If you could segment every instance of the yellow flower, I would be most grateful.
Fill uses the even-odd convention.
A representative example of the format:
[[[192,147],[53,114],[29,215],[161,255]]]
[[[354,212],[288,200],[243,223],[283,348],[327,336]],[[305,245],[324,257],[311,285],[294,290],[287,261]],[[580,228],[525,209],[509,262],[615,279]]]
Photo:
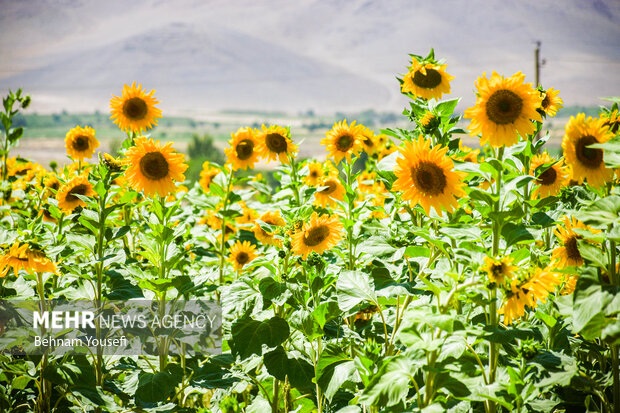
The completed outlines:
[[[365,126],[362,132],[362,145],[363,149],[368,155],[372,155],[378,151],[380,147],[375,136],[373,131]]]
[[[242,169],[254,168],[255,163],[258,161],[259,154],[257,150],[258,141],[257,140],[254,132],[251,128],[247,127],[245,128],[239,128],[237,132],[231,135],[232,137],[230,141],[229,140],[230,147],[226,148],[225,152],[228,158],[227,162],[231,164],[233,168],[233,170]]]
[[[157,124],[157,118],[161,118],[162,111],[154,106],[160,102],[154,97],[155,89],[147,94],[145,89],[143,91],[140,83],[136,88],[134,81],[130,87],[125,83],[121,97],[113,96],[110,102],[111,113],[111,117],[121,130],[128,132],[140,133],[151,128]]]
[[[573,274],[565,276],[564,284],[560,292],[561,295],[568,295],[573,293],[575,289],[577,280],[578,280],[578,275],[574,274]]]
[[[308,175],[304,179],[305,183],[310,186],[317,186],[324,173],[323,169],[320,163],[316,161],[312,161],[307,164],[308,168]]]
[[[558,97],[559,91],[552,88],[548,88],[545,92],[542,93],[543,99],[542,98],[540,109],[544,112],[546,116],[553,117],[557,114],[558,110],[563,107],[563,103],[562,99]]]
[[[605,167],[603,156],[603,150],[598,148],[590,148],[589,145],[606,142],[612,138],[613,134],[609,131],[609,127],[604,125],[605,121],[602,119],[589,117],[586,119],[585,114],[581,113],[576,117],[571,117],[565,128],[565,134],[563,139],[562,146],[566,163],[571,167],[571,179],[581,183],[586,179],[591,187],[600,187],[606,182],[612,180],[613,170]]]
[[[438,214],[442,216],[442,208],[451,211],[458,205],[457,198],[465,197],[463,178],[465,173],[454,171],[453,161],[446,154],[448,147],[437,146],[431,149],[429,141],[420,136],[418,140],[406,143],[404,148],[399,149],[402,156],[396,159],[397,165],[394,172],[398,178],[393,185],[393,190],[404,192],[402,198],[416,204],[420,204],[428,215],[432,206]]]
[[[121,161],[109,154],[104,152],[102,161],[109,170],[113,172],[117,172],[121,171],[123,166],[122,161]]]
[[[91,197],[96,194],[86,176],[81,175],[74,178],[60,187],[60,190],[57,192],[56,197],[60,209],[67,213],[70,213],[79,206],[84,206],[87,204],[76,196],[77,195]]]
[[[431,112],[427,111],[424,115],[419,121],[420,125],[427,130],[431,129],[433,126],[433,124],[438,124],[437,119],[435,115]]]
[[[539,174],[534,182],[537,186],[533,193],[533,196],[542,198],[557,195],[563,187],[567,186],[569,173],[567,168],[563,166],[561,162],[557,162]],[[534,175],[535,170],[541,165],[553,163],[554,161],[546,151],[542,154],[538,154],[533,157],[531,162],[529,174]]]
[[[256,222],[253,230],[255,236],[262,244],[267,245],[272,245],[281,246],[283,242],[279,239],[277,239],[273,236],[277,233],[275,232],[268,232],[262,229],[258,222]],[[274,212],[269,211],[262,214],[259,218],[259,220],[269,225],[279,227],[283,227],[286,225],[286,221],[281,217],[280,212],[278,210]]]
[[[618,109],[605,113],[602,113],[600,117],[604,120],[604,126],[608,126],[611,133],[616,134],[620,127],[620,116],[618,116]]]
[[[375,183],[376,177],[376,173],[373,171],[365,171],[361,173],[357,176],[358,187],[359,191],[366,193],[371,192]]]
[[[220,173],[220,168],[212,167],[209,161],[205,161],[202,166],[202,170],[200,173],[200,178],[199,183],[205,193],[208,193],[210,190],[210,185],[215,177]]]
[[[350,162],[353,155],[357,155],[362,149],[364,137],[364,126],[358,124],[354,121],[348,126],[346,119],[341,122],[335,123],[332,129],[326,133],[326,138],[321,140],[321,144],[326,146],[327,156],[332,158],[337,165],[344,157]]]
[[[257,145],[256,150],[261,156],[269,161],[272,160],[279,159],[281,163],[285,164],[289,163],[288,155],[294,156],[297,151],[297,146],[293,144],[289,134],[289,129],[275,125],[269,126],[268,128],[262,125],[262,129],[256,132]]]
[[[48,173],[46,177],[43,180],[43,184],[45,188],[47,195],[55,195],[59,189],[60,187],[60,181],[59,181],[57,176],[53,173]]]
[[[242,207],[243,215],[240,216],[234,219],[238,225],[250,224],[253,224],[256,220],[258,217],[258,213],[254,210],[250,208],[248,208],[244,202],[239,202]]]
[[[92,157],[97,147],[99,147],[99,143],[95,136],[95,130],[87,126],[83,128],[79,126],[76,126],[67,133],[65,139],[65,144],[68,155],[72,158],[80,161]]]
[[[237,241],[231,248],[229,257],[228,261],[232,263],[236,271],[240,271],[244,266],[256,258],[256,247],[248,241],[242,241],[244,242]]]
[[[513,258],[509,257],[503,257],[500,259],[496,259],[489,257],[485,257],[484,261],[485,265],[482,269],[488,273],[489,279],[492,282],[498,285],[503,285],[505,280],[509,280],[515,277],[515,273],[519,268],[513,264],[512,266]]]
[[[524,315],[526,307],[536,308],[538,301],[545,302],[550,292],[554,291],[556,287],[561,281],[560,275],[548,268],[543,269],[537,268],[535,272],[526,281],[512,280],[510,290],[506,292],[504,304],[498,312],[504,315],[504,323],[509,326],[513,321],[518,319]]]
[[[463,141],[459,141],[459,148],[461,152],[465,152],[465,154],[461,156],[454,158],[465,162],[478,163],[478,157],[480,153],[480,150],[478,149],[475,150],[466,146],[461,142]]]
[[[325,251],[335,246],[342,238],[343,225],[339,220],[337,216],[318,215],[313,213],[310,221],[304,224],[303,230],[294,234],[292,241],[292,250],[296,255],[300,255],[304,261],[311,252],[315,252],[321,254]]]
[[[57,273],[56,265],[52,261],[48,259],[42,251],[33,249],[26,243],[15,242],[0,258],[0,277],[6,276],[9,270],[12,268],[16,277],[20,269],[23,269],[29,273],[42,272]]]
[[[337,201],[340,201],[344,199],[345,190],[338,177],[331,176],[323,179],[319,182],[319,186],[324,188],[319,190],[315,192],[315,204],[319,205],[323,207],[329,206],[334,207],[337,205]]]
[[[573,217],[571,218],[563,215],[562,219],[565,229],[558,225],[554,231],[556,236],[560,239],[562,246],[555,249],[552,254],[552,259],[557,261],[559,268],[565,268],[569,266],[580,266],[584,264],[583,259],[578,248],[578,240],[584,239],[582,235],[576,233],[573,229],[578,228],[583,230],[587,230],[593,233],[598,233],[601,231],[587,226]]]
[[[184,162],[184,155],[176,152],[172,146],[172,142],[168,142],[162,147],[160,142],[142,137],[138,137],[135,141],[136,145],[130,148],[126,153],[126,157],[125,162],[129,165],[125,173],[129,186],[138,191],[144,191],[146,196],[153,197],[155,193],[162,197],[177,191],[174,181],[181,182],[185,180],[184,172],[189,167]]]
[[[409,72],[402,79],[401,91],[404,93],[411,93],[417,96],[428,100],[433,98],[439,100],[444,93],[448,95],[451,91],[449,82],[455,78],[444,71],[448,65],[441,65],[429,63],[421,64],[414,58]]]
[[[471,136],[481,135],[481,146],[488,142],[492,147],[510,146],[518,143],[518,135],[524,136],[535,132],[536,127],[530,120],[542,121],[542,117],[536,110],[539,106],[542,99],[538,91],[532,88],[532,84],[524,84],[525,76],[520,72],[506,79],[494,72],[489,80],[484,73],[476,83],[478,97],[475,106],[466,110],[463,117],[471,119],[469,127]]]

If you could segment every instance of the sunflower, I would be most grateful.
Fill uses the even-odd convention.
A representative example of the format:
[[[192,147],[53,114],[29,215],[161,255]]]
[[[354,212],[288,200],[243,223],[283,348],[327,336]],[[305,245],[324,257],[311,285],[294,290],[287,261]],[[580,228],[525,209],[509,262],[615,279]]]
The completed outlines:
[[[411,201],[415,204],[419,203],[429,215],[431,206],[440,216],[442,207],[451,212],[458,205],[457,198],[466,196],[463,188],[464,184],[462,180],[466,174],[462,172],[453,171],[454,165],[452,159],[446,156],[447,147],[436,146],[430,149],[430,140],[425,140],[421,135],[418,140],[406,143],[404,148],[399,149],[403,156],[396,159],[397,165],[394,172],[398,178],[393,185],[394,190],[403,191],[402,199]]]
[[[348,126],[346,119],[341,122],[335,123],[332,129],[326,133],[326,138],[322,139],[320,143],[326,146],[327,156],[332,158],[337,165],[344,157],[350,162],[353,155],[357,155],[362,149],[364,137],[364,126],[358,124],[354,121]]]
[[[212,229],[217,231],[221,231],[222,227],[222,219],[216,215],[211,211],[209,211],[208,215],[204,217],[199,221],[198,220],[198,225],[206,224]],[[237,229],[233,222],[227,220],[224,229],[224,239],[228,239],[231,236],[237,233]]]
[[[231,134],[232,138],[229,142],[230,147],[226,148],[225,152],[228,158],[227,162],[231,164],[234,170],[239,169],[243,169],[254,168],[254,164],[258,161],[259,153],[257,149],[258,142],[254,132],[251,128],[247,127],[245,128],[239,128],[236,133]]]
[[[110,171],[114,172],[118,172],[122,170],[123,165],[122,161],[118,159],[107,153],[104,153],[102,157],[102,161],[103,163]]]
[[[559,91],[552,88],[550,88],[542,93],[543,98],[540,105],[541,110],[546,116],[553,117],[557,114],[558,110],[563,107],[563,103],[562,99],[558,97]]]
[[[455,78],[444,71],[448,65],[441,65],[429,63],[422,64],[414,59],[409,72],[402,78],[401,91],[404,93],[410,93],[427,100],[434,98],[438,100],[444,93],[448,95],[451,91],[449,82]]]
[[[65,138],[65,142],[67,153],[71,158],[81,161],[88,158],[92,157],[97,147],[99,147],[99,143],[95,136],[95,130],[87,126],[83,128],[79,126],[76,126],[67,133]]]
[[[360,173],[357,178],[359,192],[368,193],[372,192],[376,179],[376,173],[373,171],[365,171]]]
[[[302,231],[295,233],[292,240],[292,250],[296,255],[300,255],[305,260],[312,251],[320,254],[336,245],[342,238],[343,225],[339,220],[337,216],[333,216],[323,215],[319,216],[313,212],[309,222],[305,223]]]
[[[608,126],[611,133],[616,134],[620,128],[620,116],[618,116],[618,109],[605,113],[602,113],[600,117],[604,120],[604,126]]]
[[[334,207],[337,205],[337,201],[340,201],[344,199],[345,190],[338,177],[330,176],[323,179],[319,182],[319,187],[326,187],[315,192],[315,203],[323,207],[329,206]]]
[[[546,302],[549,293],[555,291],[556,286],[560,285],[562,281],[562,276],[551,268],[548,267],[544,269],[537,268],[534,273],[522,287],[522,289],[527,289],[535,301],[541,301],[542,303]]]
[[[288,155],[294,156],[297,151],[297,146],[293,144],[290,135],[290,131],[286,128],[275,125],[270,126],[267,128],[263,124],[261,130],[256,132],[256,139],[258,143],[256,149],[258,154],[269,161],[272,160],[279,159],[281,163],[285,164],[289,163]]]
[[[136,145],[130,148],[126,153],[126,157],[125,162],[129,165],[125,173],[129,185],[138,192],[143,190],[146,196],[153,197],[155,193],[162,197],[177,191],[174,181],[181,182],[185,180],[184,172],[189,167],[184,162],[184,154],[177,153],[172,146],[172,142],[168,142],[162,147],[159,141],[140,137],[135,140]]]
[[[235,218],[235,222],[239,225],[250,224],[254,223],[258,217],[258,213],[254,209],[248,208],[244,201],[238,202],[242,208],[242,215]]]
[[[96,195],[91,184],[85,175],[80,175],[61,186],[56,195],[56,198],[58,202],[58,206],[65,212],[70,213],[79,206],[84,206],[87,204],[76,196],[77,195],[91,197]]]
[[[536,180],[534,183],[538,185],[534,191],[532,196],[543,198],[557,195],[563,187],[567,186],[569,173],[567,168],[560,162],[556,162],[538,175]],[[546,151],[542,154],[537,154],[532,158],[530,168],[529,174],[534,175],[536,169],[542,165],[547,164],[552,164],[554,161]]]
[[[484,258],[485,265],[482,269],[488,273],[489,280],[497,285],[503,285],[505,280],[509,280],[515,277],[515,273],[519,268],[513,264],[512,266],[513,258],[509,257],[503,257],[500,259],[496,259],[489,257]]]
[[[125,83],[121,97],[113,96],[110,102],[111,113],[111,117],[121,130],[128,132],[140,133],[141,131],[145,131],[157,124],[157,118],[161,118],[162,111],[154,106],[160,102],[154,97],[155,89],[147,94],[145,89],[143,91],[140,83],[136,88],[134,81],[130,87]]]
[[[511,282],[510,289],[506,293],[504,304],[499,311],[500,314],[504,314],[504,323],[510,325],[514,320],[518,319],[524,315],[526,307],[536,308],[538,301],[545,302],[550,292],[554,291],[557,285],[561,284],[561,276],[548,268],[543,269],[537,268],[534,273],[525,280],[518,280],[516,279]]]
[[[209,161],[205,161],[202,166],[202,169],[200,173],[200,178],[199,183],[205,193],[208,193],[210,190],[210,185],[215,177],[220,173],[220,168],[212,167]]]
[[[55,195],[59,189],[60,187],[60,182],[57,176],[53,173],[48,173],[46,177],[43,180],[43,184],[47,194],[50,195]]]
[[[589,185],[593,187],[600,187],[606,182],[612,179],[613,170],[605,167],[603,156],[603,150],[598,148],[590,148],[589,145],[606,142],[615,136],[609,131],[609,127],[604,125],[604,119],[588,117],[586,120],[585,114],[581,113],[576,118],[571,116],[565,128],[565,133],[562,144],[566,163],[571,166],[571,178],[581,184],[586,178]]]
[[[256,258],[256,247],[248,241],[242,241],[244,242],[237,241],[231,248],[229,257],[228,261],[232,263],[236,271],[240,271],[244,266]]]
[[[282,240],[274,238],[275,232],[266,232],[256,221],[253,231],[255,236],[259,241],[265,245],[274,245],[278,246],[278,247],[282,245]],[[280,211],[276,210],[275,212],[269,211],[262,214],[259,218],[259,220],[269,225],[279,227],[283,227],[286,225],[286,221],[280,216]]]
[[[379,145],[376,138],[374,132],[370,129],[365,126],[362,135],[362,146],[364,151],[370,156],[377,152],[379,149]]]
[[[459,148],[460,152],[464,153],[463,155],[456,157],[455,158],[455,159],[460,160],[464,162],[478,163],[478,157],[480,153],[480,149],[475,150],[466,146],[461,142],[463,141],[459,141]]]
[[[584,239],[582,235],[576,233],[573,229],[578,228],[583,230],[587,230],[593,233],[601,232],[588,226],[573,217],[571,218],[564,216],[562,220],[564,224],[564,228],[561,226],[557,226],[554,232],[561,242],[562,246],[555,249],[552,254],[552,259],[557,261],[559,268],[565,268],[569,266],[581,266],[584,262],[578,247],[578,240]]]
[[[305,183],[310,186],[317,186],[321,178],[323,177],[324,173],[323,169],[320,163],[316,161],[312,161],[307,164],[308,168],[308,175],[304,179]]]
[[[573,293],[575,289],[577,280],[578,280],[578,275],[574,274],[570,274],[572,275],[567,275],[564,280],[564,284],[560,291],[561,296],[562,295],[568,295]]]
[[[5,277],[11,268],[12,268],[16,277],[20,269],[25,269],[28,273],[41,272],[57,273],[56,265],[50,260],[46,256],[43,252],[37,249],[33,249],[29,244],[25,243],[15,242],[0,258],[0,277]]]
[[[493,71],[491,78],[487,79],[485,74],[477,80],[477,101],[474,107],[467,109],[464,114],[464,118],[472,119],[469,127],[471,136],[481,135],[481,146],[488,142],[494,147],[510,146],[518,143],[518,135],[524,136],[535,132],[537,126],[529,120],[542,121],[542,117],[536,110],[540,105],[542,99],[539,92],[532,88],[532,84],[524,84],[525,76],[520,71],[507,79]]]

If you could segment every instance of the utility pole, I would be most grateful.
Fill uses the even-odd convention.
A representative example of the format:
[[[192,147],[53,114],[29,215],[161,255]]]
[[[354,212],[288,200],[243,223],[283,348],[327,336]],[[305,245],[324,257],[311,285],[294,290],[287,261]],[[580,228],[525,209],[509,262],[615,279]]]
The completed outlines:
[[[540,69],[541,65],[540,58],[540,51],[541,41],[536,41],[535,58],[535,85],[537,88],[540,84]]]

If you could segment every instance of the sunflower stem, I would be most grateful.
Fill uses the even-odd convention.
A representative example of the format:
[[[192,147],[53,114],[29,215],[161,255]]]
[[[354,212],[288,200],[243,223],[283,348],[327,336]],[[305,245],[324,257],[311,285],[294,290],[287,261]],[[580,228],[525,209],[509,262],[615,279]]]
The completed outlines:
[[[614,413],[620,413],[620,379],[619,356],[619,345],[611,345],[610,347],[612,367],[613,387],[613,403]],[[610,281],[613,286],[618,286],[619,284],[616,272],[616,253],[617,255],[616,241],[610,240],[609,243],[609,273]]]
[[[355,269],[355,252],[353,235],[354,217],[354,207],[355,199],[353,198],[352,187],[352,177],[353,161],[345,161],[344,167],[346,174],[347,189],[352,191],[347,193],[347,203],[348,207],[346,212],[347,214],[347,219],[348,223],[347,228],[347,237],[349,253],[349,258],[348,269],[352,271]]]
[[[295,199],[296,205],[297,207],[301,206],[300,200],[299,187],[299,180],[297,170],[297,165],[294,158],[293,154],[287,154],[291,167],[292,182],[291,187],[292,185],[293,192]]]
[[[40,364],[39,385],[39,394],[37,398],[35,412],[49,412],[49,398],[51,390],[51,385],[44,377],[44,372],[48,364],[48,360],[47,353],[43,353]],[[45,312],[47,307],[45,298],[44,283],[42,272],[36,272],[37,291],[40,301],[40,308],[41,314]],[[41,329],[41,336],[45,336],[46,330],[42,324]]]
[[[226,229],[226,216],[222,215],[221,234],[220,250],[219,279],[219,285],[221,288],[224,284],[225,251],[226,247],[225,235]],[[228,205],[229,197],[230,193],[230,189],[234,175],[234,171],[231,166],[228,177],[225,190],[225,195],[223,201],[223,205],[222,210],[226,209]],[[220,302],[220,291],[218,290],[216,294],[218,303]]]

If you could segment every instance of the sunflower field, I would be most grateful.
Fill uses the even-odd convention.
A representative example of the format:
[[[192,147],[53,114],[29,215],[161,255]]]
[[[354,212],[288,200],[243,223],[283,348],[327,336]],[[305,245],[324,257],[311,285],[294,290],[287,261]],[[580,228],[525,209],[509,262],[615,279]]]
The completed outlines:
[[[595,118],[578,115],[566,123],[561,153],[547,151],[542,125],[564,105],[557,90],[525,83],[525,75],[481,74],[476,83],[476,104],[461,115],[454,111],[460,99],[446,99],[453,77],[432,51],[426,56],[411,55],[411,66],[399,79],[401,92],[411,99],[403,113],[411,127],[374,131],[352,120],[338,121],[322,140],[327,159],[300,159],[294,130],[283,125],[241,128],[230,135],[225,164],[205,163],[198,184],[185,182],[186,158],[169,142],[164,144],[148,136],[162,114],[154,94],[133,83],[110,100],[111,118],[126,135],[119,158],[99,152],[95,129],[78,125],[66,133],[67,164],[53,169],[10,155],[24,131],[12,126],[14,116],[31,102],[20,90],[3,98],[0,199],[0,307],[14,300],[30,300],[45,308],[56,300],[90,300],[105,304],[114,300],[209,300],[221,306],[223,344],[216,354],[170,355],[163,339],[157,356],[106,355],[99,347],[90,352],[32,355],[16,342],[0,349],[0,410],[20,412],[406,412],[620,412],[619,346],[620,342],[620,151],[618,97]],[[252,171],[259,162],[270,162],[277,186]],[[460,139],[468,135],[480,140],[480,149],[467,148]],[[11,318],[2,311],[0,339]]]

